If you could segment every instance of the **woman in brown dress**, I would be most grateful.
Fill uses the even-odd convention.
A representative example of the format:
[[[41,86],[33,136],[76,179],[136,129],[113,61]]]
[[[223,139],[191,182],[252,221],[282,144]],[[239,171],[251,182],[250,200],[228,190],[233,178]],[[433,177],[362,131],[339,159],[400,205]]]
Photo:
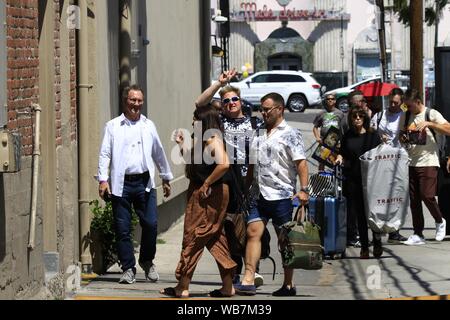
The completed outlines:
[[[186,175],[190,182],[188,190],[188,200],[185,213],[183,241],[181,255],[176,271],[176,276],[178,283],[175,287],[164,288],[160,293],[172,297],[185,298],[189,297],[189,287],[193,274],[205,247],[207,248],[215,259],[218,265],[223,284],[222,288],[212,291],[208,294],[213,297],[230,297],[234,295],[232,280],[236,264],[231,258],[223,227],[229,198],[228,185],[223,182],[223,177],[229,168],[229,161],[222,139],[223,129],[219,114],[215,109],[207,107],[200,107],[195,110],[194,114],[195,132],[202,133],[201,137],[194,136],[191,150],[184,149],[184,136],[179,132],[176,136],[176,141],[185,157],[189,152],[191,159],[186,166]],[[193,152],[202,152],[201,157]],[[197,128],[201,125],[201,131]]]

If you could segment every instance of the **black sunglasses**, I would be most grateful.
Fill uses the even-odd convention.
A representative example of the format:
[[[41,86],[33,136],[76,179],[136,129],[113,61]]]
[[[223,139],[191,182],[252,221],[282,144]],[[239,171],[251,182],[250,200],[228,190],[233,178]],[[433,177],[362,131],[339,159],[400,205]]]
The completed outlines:
[[[226,98],[222,100],[222,103],[225,104],[229,104],[231,102],[236,102],[240,101],[240,98],[237,96],[235,96],[231,98]]]

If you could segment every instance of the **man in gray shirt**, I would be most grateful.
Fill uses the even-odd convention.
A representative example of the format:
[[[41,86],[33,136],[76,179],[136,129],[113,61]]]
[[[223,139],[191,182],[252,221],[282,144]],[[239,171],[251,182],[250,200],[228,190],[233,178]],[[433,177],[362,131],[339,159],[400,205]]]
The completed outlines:
[[[335,127],[341,131],[342,120],[344,119],[344,113],[340,110],[336,108],[336,96],[333,94],[327,94],[325,98],[325,110],[317,115],[313,123],[313,133],[317,142],[320,144],[323,144],[323,140],[331,127]],[[324,164],[320,163],[319,166],[319,171],[324,171]]]

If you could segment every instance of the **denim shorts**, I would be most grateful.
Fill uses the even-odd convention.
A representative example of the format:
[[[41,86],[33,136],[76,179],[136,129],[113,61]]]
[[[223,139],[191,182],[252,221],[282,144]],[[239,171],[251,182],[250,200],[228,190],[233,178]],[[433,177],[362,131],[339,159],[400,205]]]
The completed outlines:
[[[256,205],[252,206],[249,211],[249,215],[247,217],[247,224],[258,221],[264,221],[266,224],[271,218],[274,225],[279,227],[288,222],[292,220],[293,209],[292,200],[290,199],[286,199],[271,201],[266,200],[261,194],[259,198],[256,202]]]

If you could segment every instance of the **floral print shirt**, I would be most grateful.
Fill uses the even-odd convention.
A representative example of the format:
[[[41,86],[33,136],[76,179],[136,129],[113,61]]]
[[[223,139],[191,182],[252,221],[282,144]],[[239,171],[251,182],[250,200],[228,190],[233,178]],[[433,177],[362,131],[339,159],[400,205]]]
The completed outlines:
[[[295,162],[306,159],[303,138],[300,130],[290,127],[285,120],[278,127],[273,129],[268,137],[267,132],[255,138],[252,143],[250,162],[256,164],[255,168],[260,192],[265,199],[269,201],[288,199],[294,195],[297,181],[297,168]]]

